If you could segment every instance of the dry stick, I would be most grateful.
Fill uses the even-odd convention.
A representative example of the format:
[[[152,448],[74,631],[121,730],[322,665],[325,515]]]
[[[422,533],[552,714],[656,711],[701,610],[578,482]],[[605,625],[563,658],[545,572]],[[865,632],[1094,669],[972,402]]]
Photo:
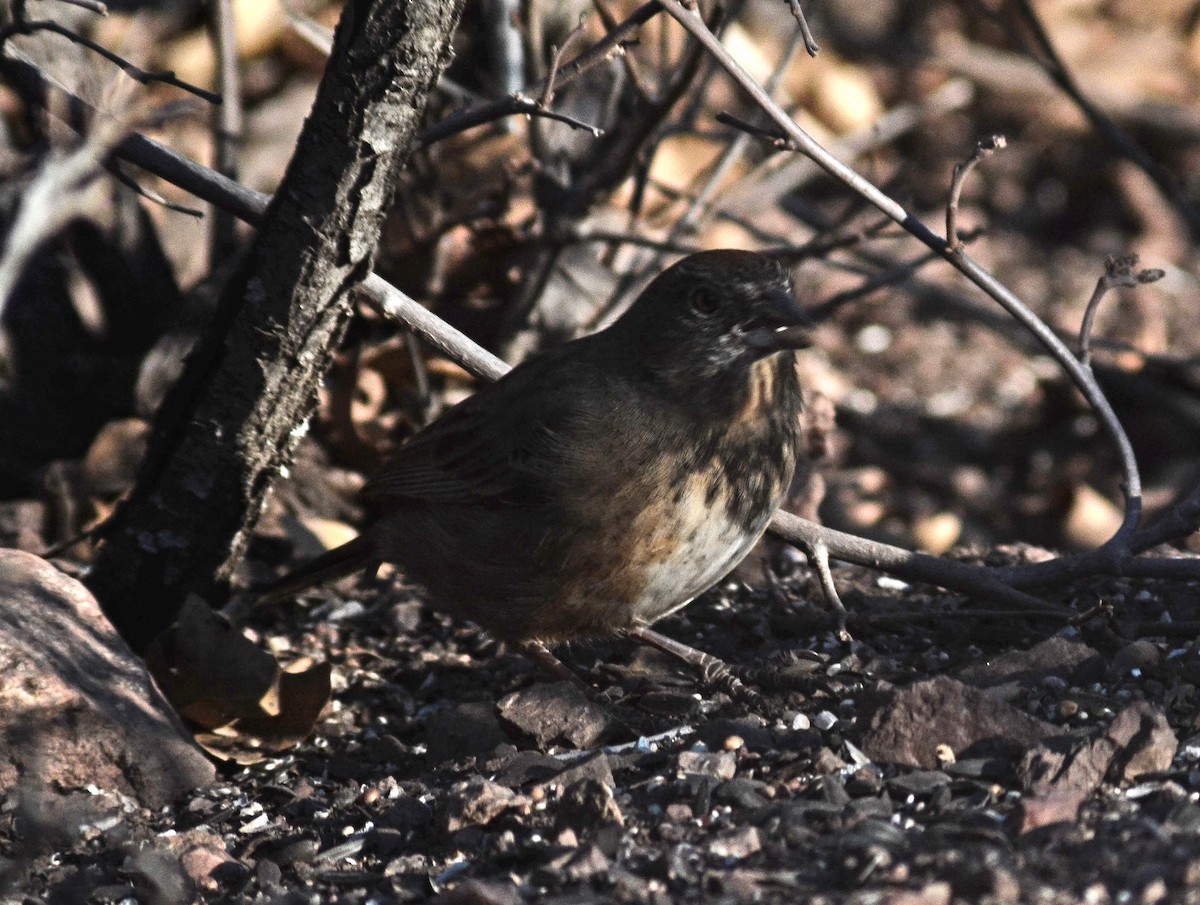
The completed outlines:
[[[152,203],[163,207],[168,210],[197,219],[201,219],[205,216],[203,211],[170,200],[140,183],[121,169],[115,161],[107,164],[106,168],[110,175],[139,196],[144,198]]]
[[[957,251],[962,244],[957,226],[960,196],[967,176],[982,160],[992,155],[996,150],[1005,148],[1007,143],[1006,138],[1000,134],[994,134],[978,142],[971,156],[954,167],[946,214],[946,238],[951,249]]]
[[[968,278],[999,303],[1036,336],[1067,372],[1096,412],[1118,451],[1124,475],[1125,512],[1121,527],[1100,549],[1115,563],[1128,554],[1129,541],[1140,519],[1142,504],[1141,479],[1132,446],[1112,407],[1089,370],[1081,365],[1055,333],[1009,290],[959,248],[953,248],[906,209],[825,149],[797,124],[728,53],[697,14],[688,10],[677,0],[660,0],[662,7],[705,47],[737,83],[785,133],[796,149],[811,159],[829,174],[898,223],[931,249],[939,253]]]
[[[586,30],[582,17],[580,22],[568,33],[561,47],[552,47],[550,68],[544,81],[544,87],[540,97],[540,105],[544,108],[548,108],[553,101],[558,74],[567,50],[585,34]]]
[[[212,123],[214,134],[214,169],[235,182],[238,177],[238,161],[243,129],[236,23],[231,0],[211,0],[210,26],[217,59],[217,84],[222,100],[212,111]],[[210,238],[210,263],[215,266],[224,261],[236,248],[235,222],[230,213],[217,209],[212,220]]]
[[[847,630],[847,612],[838,592],[834,581],[830,564],[829,548],[824,542],[817,540],[802,545],[811,565],[816,570],[823,593],[834,611],[837,637],[845,643],[853,640]]]
[[[672,225],[666,241],[668,245],[677,243],[686,235],[694,235],[699,225],[712,216],[709,201],[730,169],[745,153],[750,144],[746,135],[739,135],[727,144],[721,155],[709,170],[704,183],[692,197],[683,215]],[[630,263],[618,286],[606,304],[592,317],[592,325],[602,327],[611,324],[622,312],[632,297],[631,290],[643,281],[647,273],[659,268],[664,253],[672,253],[670,249],[644,243],[633,243],[651,249],[652,254],[636,256]],[[796,33],[768,80],[766,89],[770,94],[775,92],[801,43],[801,36]]]
[[[61,2],[79,7],[96,13],[103,16],[108,15],[108,9],[106,5],[98,0],[58,0]]]
[[[1081,364],[1090,368],[1091,362],[1090,340],[1096,312],[1100,302],[1110,289],[1118,287],[1129,288],[1142,284],[1151,283],[1161,279],[1166,274],[1160,269],[1145,269],[1134,272],[1140,258],[1135,254],[1107,258],[1105,272],[1099,279],[1086,308],[1080,331],[1078,356]]]
[[[799,0],[787,0],[791,12],[796,21],[807,52],[810,56],[815,58],[819,52],[820,48],[815,39],[805,16]]]
[[[672,225],[666,242],[673,243],[680,241],[684,235],[694,235],[701,223],[711,219],[714,212],[709,202],[728,172],[749,148],[749,136],[739,135],[727,144],[722,154],[709,171],[704,183],[692,198],[683,215]],[[606,305],[592,318],[596,326],[606,326],[617,318],[631,299],[631,289],[640,283],[646,274],[660,265],[664,249],[654,249],[655,254],[638,256],[631,262],[626,274]],[[788,45],[767,82],[765,90],[773,96],[799,48],[802,38],[798,32]]]
[[[914,261],[896,264],[885,271],[877,274],[856,287],[839,293],[824,302],[809,309],[809,314],[814,321],[820,321],[829,317],[842,306],[886,286],[895,285],[910,277],[928,264],[943,257],[941,252],[927,251]],[[778,130],[755,125],[726,112],[720,112],[716,118],[720,122],[764,139],[776,147],[785,148],[789,146],[787,138]],[[882,227],[876,226],[850,237],[838,237],[836,242],[828,242],[825,237],[819,237],[807,244],[825,251],[856,244],[871,231],[877,231]],[[955,170],[956,182],[951,191],[952,204],[957,208],[957,196],[961,191],[961,184],[969,168],[964,164]],[[960,242],[969,241],[979,234],[977,230],[960,236]],[[764,254],[780,257],[780,252],[765,249]],[[991,140],[1003,142],[1002,136],[993,136]],[[977,148],[977,154],[981,160],[989,152],[981,154]],[[891,223],[890,218],[883,223]],[[960,232],[954,228],[955,235]]]
[[[634,89],[643,103],[654,104],[659,102],[657,95],[646,82],[640,66],[634,57],[624,52],[624,45],[617,48],[619,52],[622,65]],[[606,31],[611,31],[619,26],[620,22],[616,18],[606,7],[603,0],[593,0],[593,7]]]
[[[750,145],[750,135],[740,134],[727,145],[722,155],[713,167],[703,185],[694,197],[683,217],[679,219],[671,230],[671,239],[677,239],[684,231],[694,231],[699,224],[711,218],[713,212],[708,202],[716,192],[726,174],[739,159],[744,156]],[[802,38],[798,33],[792,39],[764,87],[769,96],[774,96],[797,52]]]
[[[809,313],[813,320],[819,322],[830,317],[838,310],[847,304],[889,286],[894,286],[905,282],[922,269],[941,257],[937,252],[927,251],[911,262],[902,262],[867,279],[855,287],[837,293],[809,309]]]

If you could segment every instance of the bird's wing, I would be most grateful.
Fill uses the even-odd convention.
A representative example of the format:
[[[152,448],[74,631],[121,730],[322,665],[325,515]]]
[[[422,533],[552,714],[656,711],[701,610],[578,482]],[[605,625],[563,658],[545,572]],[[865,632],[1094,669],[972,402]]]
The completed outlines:
[[[545,369],[526,366],[510,377],[484,388],[452,409],[401,446],[392,460],[364,487],[363,496],[370,500],[409,500],[436,503],[460,503],[518,505],[542,500],[550,489],[562,459],[562,434],[568,429],[577,396],[564,387],[539,380]],[[561,370],[545,376],[562,380]]]

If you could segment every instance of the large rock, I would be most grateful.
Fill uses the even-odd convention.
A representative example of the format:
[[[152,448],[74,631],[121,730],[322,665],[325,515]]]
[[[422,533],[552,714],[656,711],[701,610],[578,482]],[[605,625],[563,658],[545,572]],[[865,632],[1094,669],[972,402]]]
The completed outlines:
[[[208,784],[216,773],[151,680],[142,663],[117,635],[86,588],[37,556],[14,550],[0,550],[0,753],[0,795],[17,792],[30,799],[91,786],[118,791],[153,809],[166,804],[183,792]]]
[[[861,697],[860,711],[865,728],[861,748],[872,760],[929,769],[939,766],[938,748],[943,745],[956,757],[1000,756],[1018,761],[1028,749],[1056,732],[1055,727],[1035,719],[1010,705],[994,699],[984,692],[946,676],[939,676],[900,688],[882,684]]]

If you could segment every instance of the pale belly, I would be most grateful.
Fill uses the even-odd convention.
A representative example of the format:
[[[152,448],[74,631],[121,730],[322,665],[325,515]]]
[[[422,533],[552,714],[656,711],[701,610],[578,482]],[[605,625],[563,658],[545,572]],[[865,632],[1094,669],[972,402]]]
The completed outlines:
[[[775,511],[772,504],[750,528],[735,523],[713,509],[704,509],[704,516],[693,522],[683,540],[669,556],[644,567],[645,583],[634,608],[634,621],[638,624],[649,624],[681,608],[732,570],[747,554],[761,536]]]

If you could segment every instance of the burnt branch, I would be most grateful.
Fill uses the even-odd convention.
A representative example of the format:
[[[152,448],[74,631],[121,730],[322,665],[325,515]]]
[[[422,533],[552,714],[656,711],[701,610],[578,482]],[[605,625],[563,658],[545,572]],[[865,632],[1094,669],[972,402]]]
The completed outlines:
[[[610,29],[601,40],[569,62],[558,67],[553,74],[554,81],[547,79],[535,86],[531,86],[519,94],[533,109],[510,109],[513,101],[510,97],[472,107],[451,115],[420,132],[416,141],[420,147],[425,147],[471,128],[517,113],[528,113],[532,115],[548,115],[534,102],[528,100],[528,96],[542,96],[552,84],[559,88],[568,85],[581,75],[620,51],[621,43],[629,39],[644,24],[662,10],[656,0],[645,4],[616,26]],[[581,123],[582,128],[594,128]]]

